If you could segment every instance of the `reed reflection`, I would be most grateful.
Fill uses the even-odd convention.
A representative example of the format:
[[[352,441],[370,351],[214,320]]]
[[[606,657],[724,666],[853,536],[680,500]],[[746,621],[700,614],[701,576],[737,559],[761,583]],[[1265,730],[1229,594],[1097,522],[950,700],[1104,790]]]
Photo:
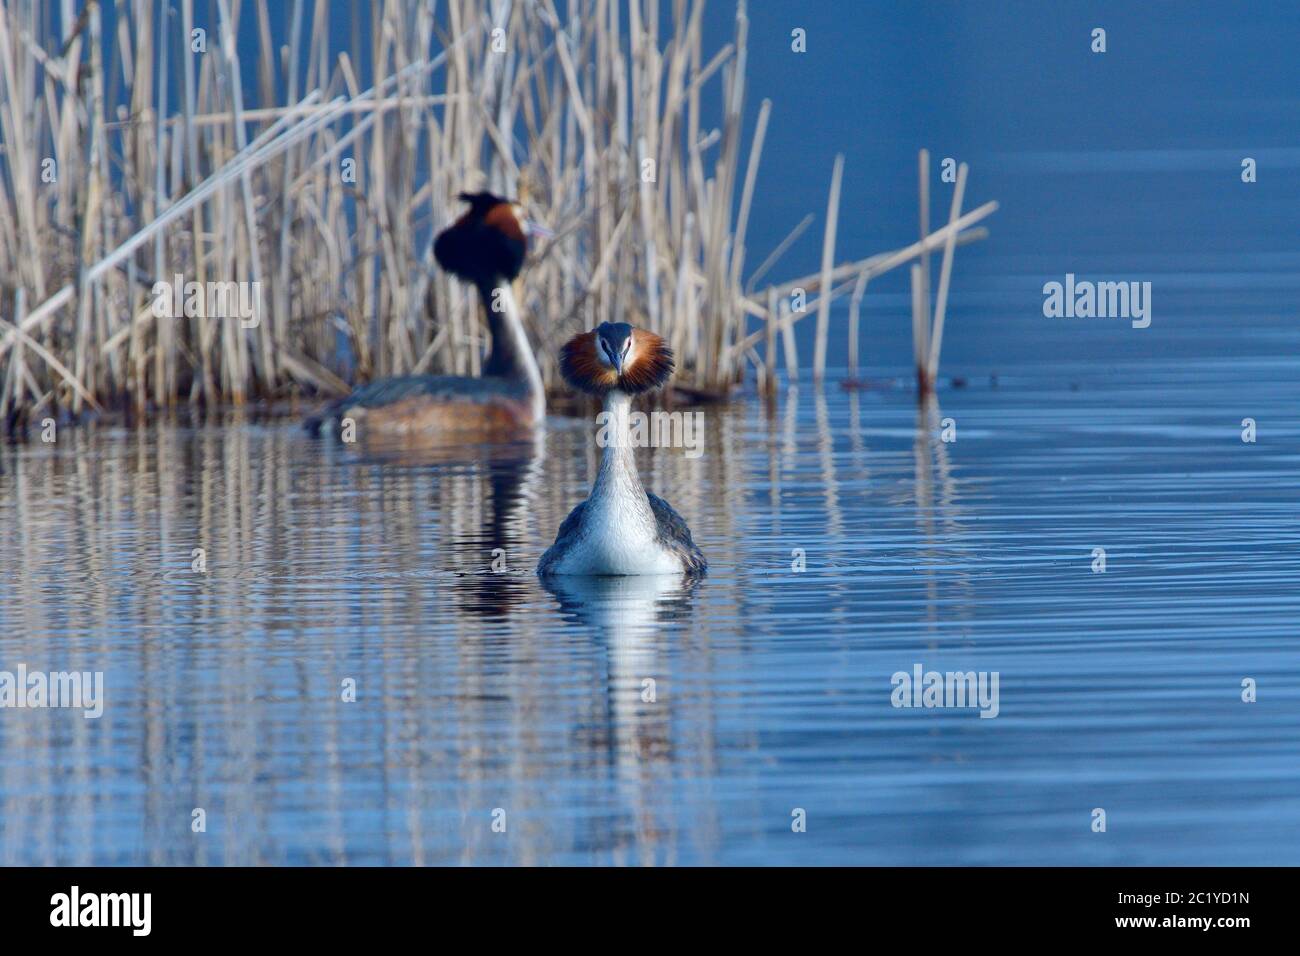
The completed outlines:
[[[956,420],[943,417],[936,392],[931,392],[921,397],[916,409],[916,427],[913,445],[913,469],[917,538],[925,589],[925,615],[931,632],[937,631],[943,621],[950,626],[971,613],[962,600],[957,610],[947,607],[940,593],[940,580],[963,596],[971,590],[970,575],[955,562],[954,543],[962,541],[958,490],[950,455],[950,445],[957,441]]]

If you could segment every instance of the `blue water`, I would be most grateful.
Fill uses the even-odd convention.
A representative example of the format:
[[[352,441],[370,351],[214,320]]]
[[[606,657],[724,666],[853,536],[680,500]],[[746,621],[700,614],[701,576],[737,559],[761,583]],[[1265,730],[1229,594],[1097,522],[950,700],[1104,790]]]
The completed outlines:
[[[53,446],[8,447],[0,458],[0,562],[9,572],[0,623],[0,661],[34,670],[104,670],[106,707],[98,721],[68,710],[0,710],[0,863],[1294,863],[1300,860],[1300,667],[1297,663],[1296,386],[1290,360],[1125,363],[1100,378],[1089,363],[1064,362],[943,392],[937,405],[919,408],[906,388],[789,390],[770,417],[758,401],[707,412],[705,455],[653,449],[642,464],[647,483],[682,511],[714,566],[692,589],[653,579],[542,586],[529,571],[568,508],[584,494],[594,465],[585,428],[558,420],[539,445],[444,452],[359,451],[315,443],[290,421],[78,430]],[[893,708],[891,675],[914,668],[1000,673],[999,711]],[[1242,442],[1240,418],[1257,418],[1257,442]],[[192,548],[207,549],[207,573],[191,572]],[[1241,701],[1243,678],[1258,682],[1258,702]],[[206,810],[207,832],[190,832],[194,808]],[[1106,810],[1107,832],[1091,831],[1093,809]],[[340,700],[345,678],[356,680],[356,702]],[[504,548],[504,570],[492,573],[492,548]],[[805,811],[807,832],[791,831],[795,809]],[[1105,548],[1106,571],[1094,572],[1094,548]]]

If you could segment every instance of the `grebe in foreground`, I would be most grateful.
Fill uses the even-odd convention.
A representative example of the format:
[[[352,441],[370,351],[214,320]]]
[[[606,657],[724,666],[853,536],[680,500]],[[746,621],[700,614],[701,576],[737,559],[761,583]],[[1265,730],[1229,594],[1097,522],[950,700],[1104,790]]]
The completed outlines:
[[[708,563],[694,543],[686,523],[668,503],[643,488],[637,472],[629,434],[629,415],[633,396],[660,387],[671,377],[674,367],[672,352],[658,335],[621,323],[603,323],[596,330],[573,337],[561,350],[560,370],[573,388],[603,397],[610,436],[604,447],[597,477],[588,499],[576,507],[560,526],[554,545],[543,554],[537,569],[539,575],[633,575],[703,573]]]
[[[309,431],[337,430],[343,419],[352,418],[363,433],[389,435],[460,433],[520,433],[540,423],[545,417],[545,395],[541,375],[527,337],[511,283],[521,270],[527,252],[527,237],[536,227],[526,222],[518,205],[487,192],[459,194],[471,208],[435,239],[434,255],[441,268],[475,285],[484,307],[491,336],[491,347],[480,378],[444,375],[412,375],[376,380],[334,403],[305,423]]]

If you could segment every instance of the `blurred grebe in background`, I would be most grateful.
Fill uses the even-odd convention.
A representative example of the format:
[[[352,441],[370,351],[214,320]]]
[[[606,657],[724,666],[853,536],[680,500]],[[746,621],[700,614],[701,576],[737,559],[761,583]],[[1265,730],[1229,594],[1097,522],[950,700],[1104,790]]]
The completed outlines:
[[[520,205],[487,192],[461,193],[459,198],[469,204],[469,210],[435,239],[434,255],[441,268],[477,286],[491,335],[491,347],[480,377],[441,375],[412,375],[380,379],[359,388],[307,420],[306,427],[314,433],[336,433],[342,419],[352,418],[363,433],[392,436],[453,433],[504,435],[523,433],[544,420],[545,394],[540,371],[528,339],[511,282],[521,273],[530,234],[546,232],[525,219]]]
[[[538,575],[627,575],[703,573],[708,563],[693,541],[686,523],[666,501],[645,490],[639,479],[629,433],[629,417],[632,397],[664,385],[674,372],[673,354],[661,337],[628,324],[606,322],[593,331],[576,336],[561,349],[560,370],[573,388],[603,397],[610,438],[604,447],[598,473],[589,497],[571,512],[559,528],[555,542],[543,555],[538,566]]]

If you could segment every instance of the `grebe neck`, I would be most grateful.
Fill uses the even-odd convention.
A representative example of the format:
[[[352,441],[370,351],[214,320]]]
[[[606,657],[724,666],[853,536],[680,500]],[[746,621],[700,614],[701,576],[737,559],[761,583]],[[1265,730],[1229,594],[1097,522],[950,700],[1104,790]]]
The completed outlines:
[[[483,368],[483,375],[503,377],[521,382],[527,386],[536,420],[541,421],[545,414],[545,394],[541,374],[526,334],[516,296],[511,284],[499,276],[495,281],[481,284],[479,289],[492,339],[491,348]]]
[[[631,395],[616,389],[609,392],[604,399],[603,413],[599,421],[598,437],[603,445],[601,461],[591,497],[617,503],[637,513],[651,514],[645,491],[639,479],[630,434]]]

